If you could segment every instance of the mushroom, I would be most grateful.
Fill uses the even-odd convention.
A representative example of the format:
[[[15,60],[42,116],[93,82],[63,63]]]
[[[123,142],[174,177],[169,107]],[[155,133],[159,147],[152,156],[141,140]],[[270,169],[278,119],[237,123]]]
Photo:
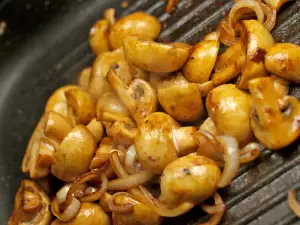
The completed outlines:
[[[54,152],[58,149],[61,142],[66,135],[72,130],[72,126],[66,118],[55,112],[49,112],[42,116],[35,129],[31,137],[29,142],[23,159],[22,166],[22,172],[29,173],[30,178],[35,179],[42,178],[48,175],[50,171],[50,167],[55,160]]]
[[[51,221],[51,213],[49,209],[50,203],[49,197],[47,195],[34,181],[27,180],[23,180],[20,187],[17,192],[15,198],[14,208],[11,216],[8,222],[8,225],[50,225]]]
[[[152,83],[159,83],[157,90],[158,99],[160,103],[167,113],[175,119],[181,121],[189,122],[198,120],[204,113],[204,110],[201,95],[195,83],[190,83],[186,80],[182,74],[178,72],[176,75],[158,75],[154,74],[150,76],[155,76],[155,78],[151,78]]]
[[[122,102],[126,107],[129,111],[131,115],[135,120],[138,124],[144,118],[151,113],[156,111],[157,103],[157,99],[155,91],[147,81],[140,79],[136,79],[131,82],[129,86],[128,86],[116,75],[120,73],[118,65],[113,65],[112,69],[108,72],[107,79],[109,83],[113,88],[115,92]]]
[[[143,40],[148,40],[150,41],[156,39],[159,35],[161,28],[160,22],[154,17],[146,13],[142,12],[136,12],[122,18],[115,23],[111,28],[109,35],[109,43],[112,48],[115,49],[122,47],[123,39],[127,36],[135,36]]]
[[[127,109],[122,103],[118,97],[113,93],[105,93],[100,97],[96,107],[97,120],[101,120],[106,128],[106,132],[109,137],[113,138],[114,143],[118,145],[122,145],[128,147],[133,143],[133,139],[136,134],[136,126],[134,122],[130,117],[129,111]]]
[[[104,13],[104,18],[109,21],[109,22],[111,26],[115,24],[116,22],[115,13],[115,9],[113,8],[109,8],[105,10]]]
[[[106,19],[101,19],[96,22],[90,30],[89,35],[89,43],[92,50],[96,55],[98,55],[103,52],[111,50],[110,49],[109,42],[108,38],[110,26],[110,22]]]
[[[159,216],[151,207],[136,200],[131,196],[127,193],[119,193],[115,195],[117,196],[112,196],[110,200],[111,201],[113,201],[112,206],[113,211],[112,216],[113,224],[116,225],[141,225],[139,224],[148,225],[158,225],[162,223],[162,217]],[[120,210],[118,210],[118,207],[122,207],[122,205],[130,205],[132,209],[131,212],[125,213],[120,212]]]
[[[191,138],[191,133],[196,129],[193,127],[184,127],[180,128],[179,125],[173,118],[166,114],[161,112],[155,112],[146,117],[144,120],[139,123],[138,130],[137,134],[134,141],[134,144],[138,160],[143,168],[157,174],[161,174],[166,166],[171,162],[177,159],[179,154],[180,156],[189,149],[188,153],[196,151],[197,146],[193,138]],[[176,144],[178,143],[185,143],[183,144]],[[188,128],[189,132],[186,132]]]
[[[217,130],[217,133],[221,135],[229,135],[235,137],[238,141],[240,146],[243,146],[248,143],[253,139],[253,136],[250,125],[251,104],[252,104],[250,95],[238,89],[235,85],[231,84],[225,84],[220,86],[213,89],[208,95],[206,101],[206,105],[208,113],[215,125]]]
[[[92,68],[90,67],[86,67],[86,68],[82,70],[79,76],[79,85],[83,90],[87,91],[89,87],[90,80],[92,71]]]
[[[193,82],[199,83],[203,83],[209,80],[211,74],[215,64],[219,50],[219,42],[215,40],[204,40],[193,47],[193,51],[191,53],[187,62],[184,66],[183,68],[183,72],[187,79]]]
[[[265,57],[265,64],[266,68],[269,72],[277,75],[285,79],[295,83],[300,84],[300,66],[298,62],[300,61],[300,47],[294,44],[288,43],[277,43],[279,44],[275,44],[272,48],[270,48]]]
[[[251,116],[251,126],[255,136],[265,147],[275,150],[282,148],[287,146],[299,138],[300,132],[300,105],[297,99],[291,96],[287,96],[283,98],[283,102],[285,106],[285,110],[283,112],[280,108],[276,95],[274,95],[275,91],[272,78],[260,78],[254,79],[249,82],[249,86],[253,101],[253,108],[254,112]]]
[[[94,102],[90,94],[82,90],[78,89],[70,89],[65,92],[65,95],[67,99],[68,106],[75,112],[75,116],[76,124],[81,124],[86,125],[94,118],[95,112],[95,107]]]
[[[253,78],[266,76],[267,74],[264,64],[264,57],[265,55],[273,45],[274,43],[273,37],[263,24],[255,20],[244,20],[239,23],[240,24],[239,28],[241,32],[241,39],[247,46],[246,60],[243,69],[242,74],[239,78],[237,82],[237,87],[241,89],[248,89],[248,81]]]
[[[93,158],[96,147],[95,139],[93,135],[85,126],[81,125],[77,125],[64,139],[60,145],[59,149],[57,149],[54,155],[55,157],[55,161],[51,167],[51,172],[53,175],[66,182],[72,182],[77,177],[85,173],[89,170],[89,166]]]
[[[173,207],[177,205],[181,204],[185,202],[189,202],[193,205],[199,204],[212,196],[216,192],[218,183],[221,177],[221,171],[217,164],[212,160],[203,156],[199,156],[195,154],[192,154],[179,158],[168,165],[163,172],[160,185],[161,189],[161,193],[160,200],[168,205]]]
[[[123,43],[124,52],[128,61],[129,61],[135,66],[141,69],[146,71],[157,72],[172,72],[180,69],[185,63],[188,59],[190,51],[190,47],[179,43],[168,44],[164,44],[151,41],[146,41],[130,36],[125,36]]]
[[[63,222],[57,219],[50,224],[52,225],[96,225],[94,224],[101,225],[110,225],[110,221],[109,217],[98,204],[92,203],[82,203],[79,211],[75,218],[74,217],[71,221],[65,222]]]
[[[92,74],[90,80],[89,88],[89,92],[92,96],[95,101],[97,101],[100,96],[104,93],[109,92],[113,92],[113,91],[109,84],[107,83],[106,78],[107,73],[109,70],[112,64],[120,60],[124,60],[124,55],[122,47],[111,52],[105,52],[98,55],[92,66]]]
[[[96,118],[94,118],[94,119],[90,121],[90,123],[86,126],[88,130],[92,133],[96,141],[97,144],[102,138],[104,134],[104,130],[103,126],[101,122],[96,120]]]
[[[58,89],[51,95],[46,104],[45,111],[46,112],[48,112],[53,111],[58,113],[67,118],[69,118],[69,109],[66,96],[65,93],[70,90],[74,89],[79,90],[77,89],[81,90],[82,89],[78,86],[74,85],[67,85]]]
[[[109,160],[109,156],[111,151],[113,147],[113,142],[112,138],[106,137],[104,137],[101,142],[92,161],[91,160],[90,169],[92,169],[101,168],[106,165],[107,161]]]
[[[273,83],[277,96],[280,107],[281,108],[285,107],[284,106],[283,98],[288,95],[289,91],[289,82],[286,80],[282,78],[275,75],[271,75],[271,76],[273,79]]]

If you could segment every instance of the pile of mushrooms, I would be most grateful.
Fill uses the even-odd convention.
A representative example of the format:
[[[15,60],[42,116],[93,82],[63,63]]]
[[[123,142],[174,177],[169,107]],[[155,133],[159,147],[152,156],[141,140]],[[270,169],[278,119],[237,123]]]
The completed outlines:
[[[229,14],[221,22],[216,31],[209,34],[195,46],[184,43],[172,43],[166,44],[155,42],[161,30],[160,22],[154,17],[143,12],[135,12],[116,21],[114,9],[106,9],[104,18],[96,22],[90,31],[89,42],[96,58],[92,66],[81,70],[78,85],[69,85],[59,88],[48,99],[45,110],[32,135],[26,150],[21,170],[34,180],[59,179],[63,185],[48,187],[47,193],[34,181],[24,180],[16,196],[14,209],[8,225],[24,224],[37,225],[109,225],[157,225],[162,223],[164,217],[177,217],[187,212],[195,206],[200,205],[202,210],[212,216],[206,224],[218,224],[224,215],[226,206],[217,190],[229,185],[236,176],[241,165],[259,158],[261,146],[274,150],[282,149],[298,139],[300,134],[300,103],[296,98],[288,95],[289,84],[300,84],[300,46],[288,43],[275,44],[270,32],[276,21],[276,13],[284,1],[271,1],[241,0],[236,2]],[[150,186],[155,183],[160,185],[160,194],[153,194]],[[213,197],[215,205],[208,205],[204,202]],[[220,44],[226,45],[227,49],[220,54]],[[294,198],[293,208],[299,208]],[[179,2],[169,1],[170,7]]]

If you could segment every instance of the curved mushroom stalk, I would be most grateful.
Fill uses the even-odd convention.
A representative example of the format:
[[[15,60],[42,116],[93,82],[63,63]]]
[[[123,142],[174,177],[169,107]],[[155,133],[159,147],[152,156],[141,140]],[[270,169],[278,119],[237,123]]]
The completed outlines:
[[[146,225],[160,225],[162,222],[162,217],[159,216],[151,207],[136,200],[130,195],[127,193],[121,193],[123,192],[115,194],[111,197],[110,202],[110,207],[112,211],[112,216],[113,224],[118,225],[137,225],[141,224]],[[124,211],[121,210],[122,206],[125,208],[124,206],[130,206],[128,207],[128,212]]]
[[[105,10],[104,13],[104,18],[109,21],[109,23],[111,26],[115,24],[116,22],[115,14],[116,12],[114,11],[117,11],[113,8],[109,8]]]
[[[75,218],[74,217],[71,221],[65,222],[61,221],[57,219],[50,224],[53,225],[78,225],[82,224],[89,225],[96,225],[94,224],[101,225],[110,225],[110,221],[109,217],[98,204],[92,203],[82,203],[80,209]]]
[[[124,17],[119,20],[113,25],[109,34],[109,41],[111,48],[116,49],[122,47],[123,41],[127,36],[134,36],[139,38],[143,40],[155,40],[159,35],[161,28],[160,22],[154,17],[146,13],[142,12],[135,12]]]
[[[183,72],[187,79],[191,81],[192,82],[199,83],[203,83],[209,80],[211,74],[215,64],[219,50],[220,43],[216,40],[204,40],[193,47],[193,51],[191,53],[187,62],[183,68]]]
[[[213,135],[215,135],[213,136],[217,135],[218,132],[217,131],[216,125],[215,124],[209,116],[200,126],[199,130],[202,131],[208,132]]]
[[[188,59],[190,51],[190,48],[184,45],[173,43],[175,44],[165,44],[149,41],[141,40],[135,37],[129,36],[125,36],[123,43],[124,52],[128,61],[129,61],[135,66],[141,69],[146,71],[157,72],[171,72],[179,70],[185,63]]]
[[[135,136],[136,136],[137,132],[137,128],[135,122],[129,117],[125,117],[127,118],[119,118],[113,121],[105,123],[107,136],[112,138],[115,145],[117,146],[121,146],[125,148],[127,148],[131,145],[133,144]]]
[[[49,112],[42,116],[33,133],[28,144],[23,160],[22,165],[22,172],[29,173],[30,178],[34,179],[43,178],[49,174],[51,165],[54,163],[55,159],[54,152],[58,149],[61,142],[68,133],[72,130],[72,126],[66,118],[55,112]]]
[[[119,117],[130,117],[130,113],[128,110],[121,101],[116,95],[115,93],[111,92],[110,93],[106,93],[101,96],[98,101],[96,107],[96,116],[97,120],[106,122],[110,122],[114,120]]]
[[[82,125],[77,125],[64,139],[60,145],[59,149],[56,150],[55,155],[55,163],[52,164],[51,168],[51,172],[53,175],[66,182],[71,182],[77,177],[85,173],[89,170],[89,166],[93,158],[96,147],[96,142],[94,137],[90,131],[86,127]]]
[[[167,166],[164,171],[161,178],[161,195],[160,199],[168,205],[172,206],[176,206],[185,202],[190,202],[194,204],[199,204],[201,203],[210,197],[215,193],[217,189],[217,185],[221,177],[221,171],[217,164],[212,160],[203,156],[199,156],[195,154],[192,154],[179,158]],[[210,182],[207,182],[209,178]]]
[[[109,159],[110,153],[113,147],[113,142],[112,138],[106,137],[104,137],[101,142],[98,149],[97,148],[96,153],[90,165],[90,169],[94,169],[101,168],[106,165]]]
[[[76,89],[72,89],[65,92],[65,93],[67,100],[69,106],[73,109],[75,113],[76,123],[86,125],[94,118],[95,114],[95,105],[93,100],[90,94],[82,90]]]
[[[232,84],[225,84],[213,89],[208,95],[206,101],[206,105],[208,113],[210,117],[214,123],[216,127],[217,133],[220,135],[229,135],[235,137],[238,141],[241,147],[248,143],[253,139],[253,135],[250,124],[251,108],[252,103],[251,100],[251,96],[245,92],[242,91]]]
[[[192,126],[187,126],[189,127],[182,127],[173,130],[173,142],[178,153],[179,158],[180,157],[195,152],[197,149],[197,144],[194,138],[193,139],[193,135],[196,131],[196,127]]]
[[[51,213],[49,209],[50,203],[49,197],[47,195],[35,182],[28,180],[23,180],[19,189],[15,197],[14,209],[10,218],[7,225],[25,224],[32,225],[50,225],[51,221]]]
[[[223,167],[224,166],[225,158],[225,152],[224,147],[220,142],[218,139],[219,136],[212,134],[207,131],[201,129],[194,133],[193,132],[193,136],[198,146],[197,154],[200,155],[213,159],[219,165]],[[260,155],[260,148],[257,142],[250,142],[243,147],[239,149],[239,162],[240,164],[244,164],[253,161],[259,157]]]
[[[94,117],[94,119],[90,121],[90,123],[86,126],[88,130],[92,133],[96,141],[97,144],[102,138],[104,134],[104,129],[102,124],[99,120],[98,122]]]
[[[176,75],[167,76],[155,75],[155,74],[150,76],[160,76],[157,78],[151,78],[153,83],[159,82],[157,90],[158,99],[160,103],[167,113],[175,119],[180,121],[184,121],[189,122],[198,120],[204,113],[204,110],[201,95],[196,84],[187,82],[189,81],[184,82],[185,79],[181,73],[177,73]],[[179,81],[182,79],[179,77],[183,77],[182,81]]]
[[[284,147],[290,144],[299,138],[300,132],[299,124],[300,120],[300,105],[297,99],[293,97],[289,96],[284,97],[283,101],[285,105],[285,110],[282,114],[276,95],[274,95],[275,91],[272,78],[258,78],[250,81],[249,86],[253,101],[253,108],[256,112],[251,115],[251,126],[254,133],[256,137],[265,147],[276,150]]]
[[[89,43],[91,48],[93,52],[97,55],[101,54],[103,52],[109,51],[110,49],[108,38],[110,26],[110,22],[106,19],[101,19],[96,22],[90,30],[89,35]]]
[[[45,111],[45,112],[49,112],[53,111],[58,113],[67,118],[69,118],[69,109],[66,96],[65,93],[70,90],[80,90],[82,89],[78,86],[74,85],[67,85],[58,89],[51,95],[46,104]]]
[[[83,90],[88,91],[90,80],[92,72],[92,68],[90,67],[88,67],[84,69],[80,72],[79,79],[79,85]]]
[[[237,83],[237,87],[243,89],[248,89],[248,81],[253,78],[266,76],[267,74],[264,64],[264,56],[273,45],[274,43],[273,37],[263,24],[255,20],[244,20],[239,23],[240,24],[239,28],[241,31],[241,39],[247,46],[247,50],[246,61],[243,70],[242,74]]]
[[[113,92],[112,88],[110,86],[106,80],[107,73],[110,69],[111,65],[118,61],[123,60],[124,60],[124,53],[122,47],[111,52],[106,52],[102,53],[98,56],[97,57],[93,64],[92,69],[92,74],[90,79],[89,88],[89,92],[95,101],[97,101],[102,94],[109,92]]]
[[[136,79],[127,87],[117,75],[117,68],[112,68],[109,72],[107,77],[108,81],[124,105],[125,105],[136,122],[138,122],[142,120],[151,113],[156,111],[157,103],[157,99],[155,91],[150,85],[150,84],[145,81],[140,79]]]
[[[294,44],[288,43],[278,43],[273,46],[267,53],[265,57],[265,64],[266,68],[269,72],[277,75],[285,79],[298,84],[300,83],[300,66],[298,62],[300,61],[300,47]]]

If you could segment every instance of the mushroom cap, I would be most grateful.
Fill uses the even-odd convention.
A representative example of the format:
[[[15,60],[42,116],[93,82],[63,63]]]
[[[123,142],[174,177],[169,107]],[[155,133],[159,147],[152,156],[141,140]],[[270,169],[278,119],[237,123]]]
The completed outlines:
[[[208,95],[206,101],[206,106],[210,117],[215,124],[219,135],[229,135],[235,137],[238,141],[241,146],[246,144],[252,140],[253,136],[250,125],[251,105],[252,104],[250,95],[238,89],[235,85],[231,84],[225,84],[213,89]]]
[[[82,203],[79,211],[76,217],[72,219],[73,220],[67,222],[63,222],[57,219],[53,222],[52,221],[51,225],[111,225],[109,217],[98,204],[90,203]]]
[[[184,45],[176,43],[172,44],[165,44],[149,41],[142,40],[132,36],[125,36],[123,43],[124,52],[128,61],[129,61],[135,66],[143,70],[154,72],[171,72],[175,71],[179,69],[184,65],[188,58],[190,52],[190,48]]]
[[[125,213],[125,214],[113,212],[112,216],[113,222],[114,225],[141,225],[139,224],[148,225],[157,225],[161,224],[162,220],[162,219],[153,209],[146,205],[126,195],[118,195],[115,200],[116,204],[122,205],[125,204],[129,203],[133,205],[133,212],[129,213]]]
[[[49,208],[50,204],[49,198],[40,186],[33,181],[27,180],[23,180],[20,187],[17,192],[15,198],[15,203],[13,211],[11,216],[8,222],[8,225],[50,225],[51,221],[51,213]]]
[[[166,114],[161,112],[155,112],[146,117],[139,125],[137,134],[135,138],[134,143],[138,159],[144,169],[147,169],[157,174],[161,174],[166,166],[177,158],[177,151],[174,145],[172,131],[180,126],[177,123],[173,118]]]
[[[270,72],[275,74],[283,78],[291,81],[298,84],[300,83],[300,46],[294,45],[296,44],[286,43],[278,43],[273,46],[267,53],[265,57],[265,63],[266,69]]]
[[[46,104],[45,111],[46,112],[48,112],[53,111],[58,113],[67,118],[68,118],[68,107],[67,100],[65,95],[66,91],[68,91],[74,89],[82,89],[78,86],[74,85],[67,85],[58,89],[51,95]]]
[[[160,88],[158,91],[158,98],[160,103],[167,113],[175,119],[181,121],[189,122],[198,120],[204,112],[204,110],[201,95],[198,89],[196,84],[192,83],[188,83],[190,84],[179,86],[173,86],[165,88]]]
[[[85,126],[81,125],[77,125],[65,138],[62,142],[59,148],[55,153],[55,162],[56,163],[52,164],[51,171],[53,175],[66,182],[71,182],[75,180],[75,178],[87,172],[88,172],[90,163],[91,163],[96,147],[95,139],[93,135]]]
[[[123,39],[127,36],[135,36],[143,40],[152,40],[156,39],[159,35],[161,28],[160,22],[154,17],[146,13],[142,12],[136,12],[122,18],[115,23],[112,27],[109,34],[109,42],[112,48],[115,49],[122,47]]]
[[[220,179],[221,175],[221,170],[214,161],[210,159],[203,156],[199,156],[195,154],[192,154],[179,158],[168,165],[165,169],[162,175],[161,180],[161,199],[170,205],[177,205],[183,202],[192,202],[196,204],[201,203],[213,195],[217,189],[217,185]]]
[[[189,57],[189,58],[187,62],[183,68],[183,72],[187,79],[193,82],[199,83],[203,83],[209,80],[211,74],[215,64],[219,50],[219,42],[214,40],[206,40],[199,43],[193,47],[193,50]]]
[[[101,19],[96,22],[90,30],[89,37],[89,43],[92,50],[96,55],[98,55],[103,52],[111,50],[110,49],[108,38],[109,33],[110,25],[109,21],[105,19]]]

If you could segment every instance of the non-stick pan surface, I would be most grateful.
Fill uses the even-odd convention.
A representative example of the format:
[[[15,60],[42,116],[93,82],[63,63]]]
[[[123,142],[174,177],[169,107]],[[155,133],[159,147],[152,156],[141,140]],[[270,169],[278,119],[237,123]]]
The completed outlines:
[[[162,21],[164,28],[160,39],[164,41],[185,41],[192,44],[196,43],[207,33],[214,30],[220,20],[229,10],[234,3],[230,0],[181,0],[178,8],[172,16],[164,13],[164,0],[130,0],[128,9],[120,9],[120,0],[48,0],[42,1],[0,0],[0,22],[4,19],[7,25],[6,32],[0,36],[0,224],[6,224],[13,206],[14,195],[21,181],[25,176],[21,174],[20,169],[21,162],[27,143],[35,125],[42,114],[45,103],[53,90],[68,83],[75,83],[79,72],[83,67],[92,64],[94,56],[89,49],[87,38],[89,30],[93,23],[102,16],[104,9],[108,7],[117,7],[118,16],[124,15],[137,10],[143,10],[156,16]],[[256,225],[293,224],[300,224],[300,222],[287,206],[287,193],[289,189],[294,188],[300,193],[300,147],[298,141],[289,147],[280,151],[263,150],[261,158],[255,162],[242,168],[238,176],[231,186],[221,191],[228,208],[223,224],[231,225],[246,224]],[[300,45],[300,0],[286,3],[279,14],[276,27],[272,32],[277,42],[292,42]],[[173,224],[178,225],[195,224],[204,219],[200,209],[197,207],[189,213],[179,218],[167,220],[164,224]],[[300,90],[297,86],[291,89],[291,95],[300,97]]]

